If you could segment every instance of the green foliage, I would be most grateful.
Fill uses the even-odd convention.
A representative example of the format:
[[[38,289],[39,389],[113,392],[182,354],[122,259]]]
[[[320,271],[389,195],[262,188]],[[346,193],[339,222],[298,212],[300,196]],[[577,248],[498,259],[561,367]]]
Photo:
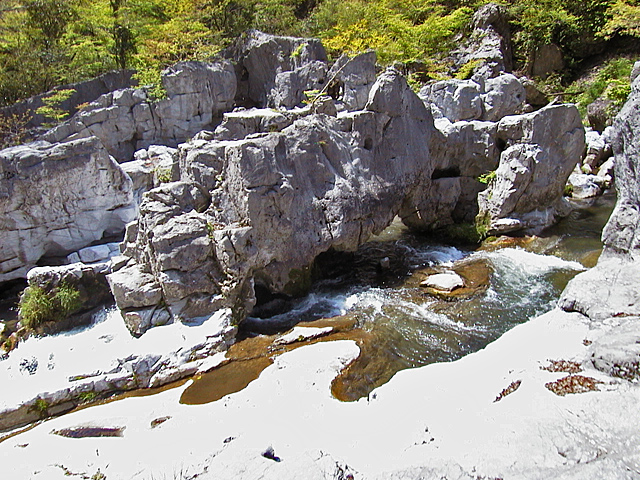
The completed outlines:
[[[475,59],[463,64],[455,75],[455,79],[466,80],[471,78],[476,68],[482,63],[482,59]]]
[[[331,54],[365,51],[370,48],[376,49],[380,63],[420,61],[426,65],[425,76],[415,78],[414,89],[420,82],[446,73],[450,66],[442,61],[454,44],[467,32],[472,13],[487,0],[141,0],[3,0],[4,9],[0,15],[0,105],[6,105],[60,85],[84,80],[113,69],[136,68],[138,83],[149,86],[150,95],[158,100],[166,96],[160,81],[160,72],[168,66],[182,60],[207,60],[241,34],[252,27],[269,33],[320,37]],[[516,54],[521,66],[530,61],[537,47],[550,42],[558,44],[567,56],[585,42],[598,41],[622,35],[640,36],[640,4],[635,0],[511,0],[503,3],[510,14]],[[455,75],[459,78],[469,78],[476,66],[473,62],[462,67]],[[617,100],[625,96],[623,85],[613,85],[608,96]],[[301,54],[301,50],[294,50],[292,57]]]
[[[488,184],[496,178],[496,171],[489,171],[479,176],[477,179],[480,183],[484,184]]]
[[[7,115],[6,116],[0,115],[0,149],[2,149],[23,143],[26,139],[28,134],[26,127],[30,119],[30,115],[25,113],[21,115],[17,114]]]
[[[172,180],[172,169],[170,168],[157,168],[155,169],[155,173],[157,180],[161,183],[170,183]]]
[[[32,330],[34,330],[46,321],[59,321],[78,311],[82,305],[79,291],[74,287],[66,283],[63,283],[49,293],[40,287],[36,286],[27,287],[22,296],[19,303],[19,314],[22,325]]]
[[[372,48],[377,51],[379,60],[383,63],[389,63],[396,60],[405,61],[417,59],[426,59],[448,50],[455,35],[461,32],[469,23],[473,10],[465,6],[456,8],[447,6],[442,2],[431,1],[420,2],[409,0],[381,0],[370,2],[359,0],[350,1],[336,0],[326,0],[317,9],[312,18],[315,22],[316,33],[321,37],[326,47],[332,52],[362,52]]]
[[[602,97],[612,101],[616,110],[622,107],[630,92],[630,75],[634,63],[633,59],[623,57],[609,60],[588,79],[579,81],[571,85],[567,89],[567,100],[575,102],[584,117],[586,113],[587,106],[599,98]]]
[[[522,65],[528,64],[537,48],[545,44],[554,43],[560,46],[568,54],[577,47],[598,37],[604,26],[610,6],[611,0],[517,0],[510,3],[509,12],[515,31],[513,37],[516,57]]]
[[[38,397],[35,401],[34,405],[31,407],[32,411],[36,412],[42,419],[48,415],[48,410],[49,406],[48,402],[44,399]]]
[[[635,0],[615,0],[608,11],[606,16],[607,20],[605,25],[599,32],[600,35],[608,39],[616,35],[627,35],[638,38],[640,37],[640,4]]]
[[[66,119],[69,113],[61,108],[60,105],[71,97],[75,93],[75,89],[59,89],[61,90],[56,90],[49,95],[42,98],[44,105],[40,107],[36,110],[36,113],[42,115],[48,119],[54,124],[56,124]]]
[[[573,185],[569,184],[566,184],[563,191],[563,196],[571,197],[573,194],[574,189]]]
[[[89,403],[94,401],[97,397],[97,396],[96,392],[92,391],[87,391],[85,392],[80,392],[78,395],[78,400],[83,403]]]

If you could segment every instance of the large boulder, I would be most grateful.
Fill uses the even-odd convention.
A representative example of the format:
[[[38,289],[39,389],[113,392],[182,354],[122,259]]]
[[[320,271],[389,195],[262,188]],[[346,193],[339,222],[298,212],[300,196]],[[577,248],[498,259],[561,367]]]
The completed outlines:
[[[577,108],[572,105],[553,105],[528,114],[504,117],[498,124],[497,139],[503,147],[498,168],[488,186],[478,197],[479,211],[479,223],[491,234],[499,234],[518,230],[536,233],[552,223],[558,215],[567,214],[567,207],[564,203],[563,194],[568,177],[581,158],[585,147],[584,129]]]
[[[239,103],[263,107],[292,107],[303,101],[305,90],[318,90],[323,88],[326,77],[326,67],[327,56],[324,48],[319,40],[270,35],[256,30],[251,30],[226,51],[224,55],[235,61],[239,80],[238,99]]]
[[[489,3],[479,8],[474,15],[472,23],[472,32],[467,42],[459,49],[453,52],[452,56],[456,67],[460,68],[470,64],[475,66],[474,71],[487,79],[503,72],[510,72],[512,68],[512,57],[511,34],[506,9],[502,6],[493,3]]]
[[[429,188],[433,168],[429,151],[433,121],[431,115],[398,72],[389,70],[379,78],[371,91],[366,109],[336,118],[322,114],[312,114],[298,119],[280,132],[263,133],[236,140],[199,140],[180,146],[181,181],[159,187],[145,194],[139,220],[128,228],[125,253],[137,263],[109,276],[118,305],[129,315],[165,308],[173,320],[209,316],[219,309],[230,308],[236,320],[241,320],[255,304],[255,284],[270,291],[293,295],[303,292],[308,286],[311,265],[316,256],[329,249],[352,250],[386,227],[398,213],[405,216],[421,214],[420,193]],[[141,298],[127,285],[130,281],[132,272],[149,293]],[[158,285],[162,296],[160,301],[155,297]]]
[[[63,143],[55,144],[38,142],[10,148],[0,152],[0,267],[0,282],[18,278],[25,278],[27,271],[45,256],[64,256],[102,238],[122,232],[126,224],[135,218],[131,180],[110,156],[97,138],[91,137]]]
[[[419,95],[426,105],[430,107],[435,118],[440,118],[444,117],[453,122],[464,120],[477,120],[481,118],[483,113],[481,94],[481,86],[477,83],[471,80],[458,80],[454,79],[440,81],[425,86],[420,90]]]
[[[56,291],[62,287],[66,287],[77,294],[77,298],[73,303],[73,308],[60,317],[47,319],[41,324],[32,327],[37,334],[52,334],[71,329],[89,323],[99,307],[113,301],[106,279],[106,275],[109,271],[109,264],[86,265],[81,263],[75,263],[68,265],[53,267],[37,267],[30,270],[27,277],[28,284],[27,290],[22,294],[27,296],[30,289],[40,289],[46,296],[55,296]]]

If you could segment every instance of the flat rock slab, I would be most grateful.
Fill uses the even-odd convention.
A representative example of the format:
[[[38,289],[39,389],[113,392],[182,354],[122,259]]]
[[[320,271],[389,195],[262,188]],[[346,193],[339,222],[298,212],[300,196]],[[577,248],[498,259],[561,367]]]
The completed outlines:
[[[431,275],[424,281],[420,285],[424,287],[428,287],[443,291],[450,292],[458,288],[464,287],[464,279],[459,275],[453,272],[449,272],[445,273],[442,273]]]

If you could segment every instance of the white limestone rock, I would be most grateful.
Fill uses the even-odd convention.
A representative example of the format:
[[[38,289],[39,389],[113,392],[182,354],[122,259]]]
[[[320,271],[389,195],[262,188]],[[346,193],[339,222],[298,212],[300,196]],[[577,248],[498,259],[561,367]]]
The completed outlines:
[[[44,256],[65,256],[100,239],[105,235],[112,235],[123,231],[125,225],[134,219],[132,182],[95,137],[56,144],[38,142],[10,148],[0,152],[0,237],[0,282],[27,276],[25,272]]]

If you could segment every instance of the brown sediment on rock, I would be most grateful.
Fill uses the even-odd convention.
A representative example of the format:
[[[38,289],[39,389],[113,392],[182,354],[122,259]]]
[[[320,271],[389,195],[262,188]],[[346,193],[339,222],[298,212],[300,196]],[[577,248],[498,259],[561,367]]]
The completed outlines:
[[[503,248],[516,247],[526,248],[536,241],[539,237],[534,236],[510,237],[510,236],[503,235],[496,237],[490,237],[485,240],[479,248],[478,250],[492,252]]]
[[[515,392],[520,386],[522,382],[520,381],[522,380],[516,380],[500,392],[500,394],[495,398],[494,403],[495,403],[501,400],[508,395]]]
[[[180,403],[191,405],[198,405],[212,402],[220,399],[227,395],[237,392],[243,389],[259,376],[264,369],[274,362],[269,356],[259,356],[259,357],[243,360],[231,361],[220,366],[209,372],[195,378],[194,383],[185,390],[180,399]]]
[[[553,382],[549,382],[545,384],[545,387],[552,392],[559,396],[563,396],[570,394],[586,393],[592,391],[598,391],[599,389],[597,385],[603,383],[593,378],[580,375],[570,375]]]
[[[563,372],[573,374],[581,372],[583,370],[581,365],[577,362],[562,360],[548,360],[549,364],[546,366],[541,366],[540,368],[547,371],[552,372]]]

